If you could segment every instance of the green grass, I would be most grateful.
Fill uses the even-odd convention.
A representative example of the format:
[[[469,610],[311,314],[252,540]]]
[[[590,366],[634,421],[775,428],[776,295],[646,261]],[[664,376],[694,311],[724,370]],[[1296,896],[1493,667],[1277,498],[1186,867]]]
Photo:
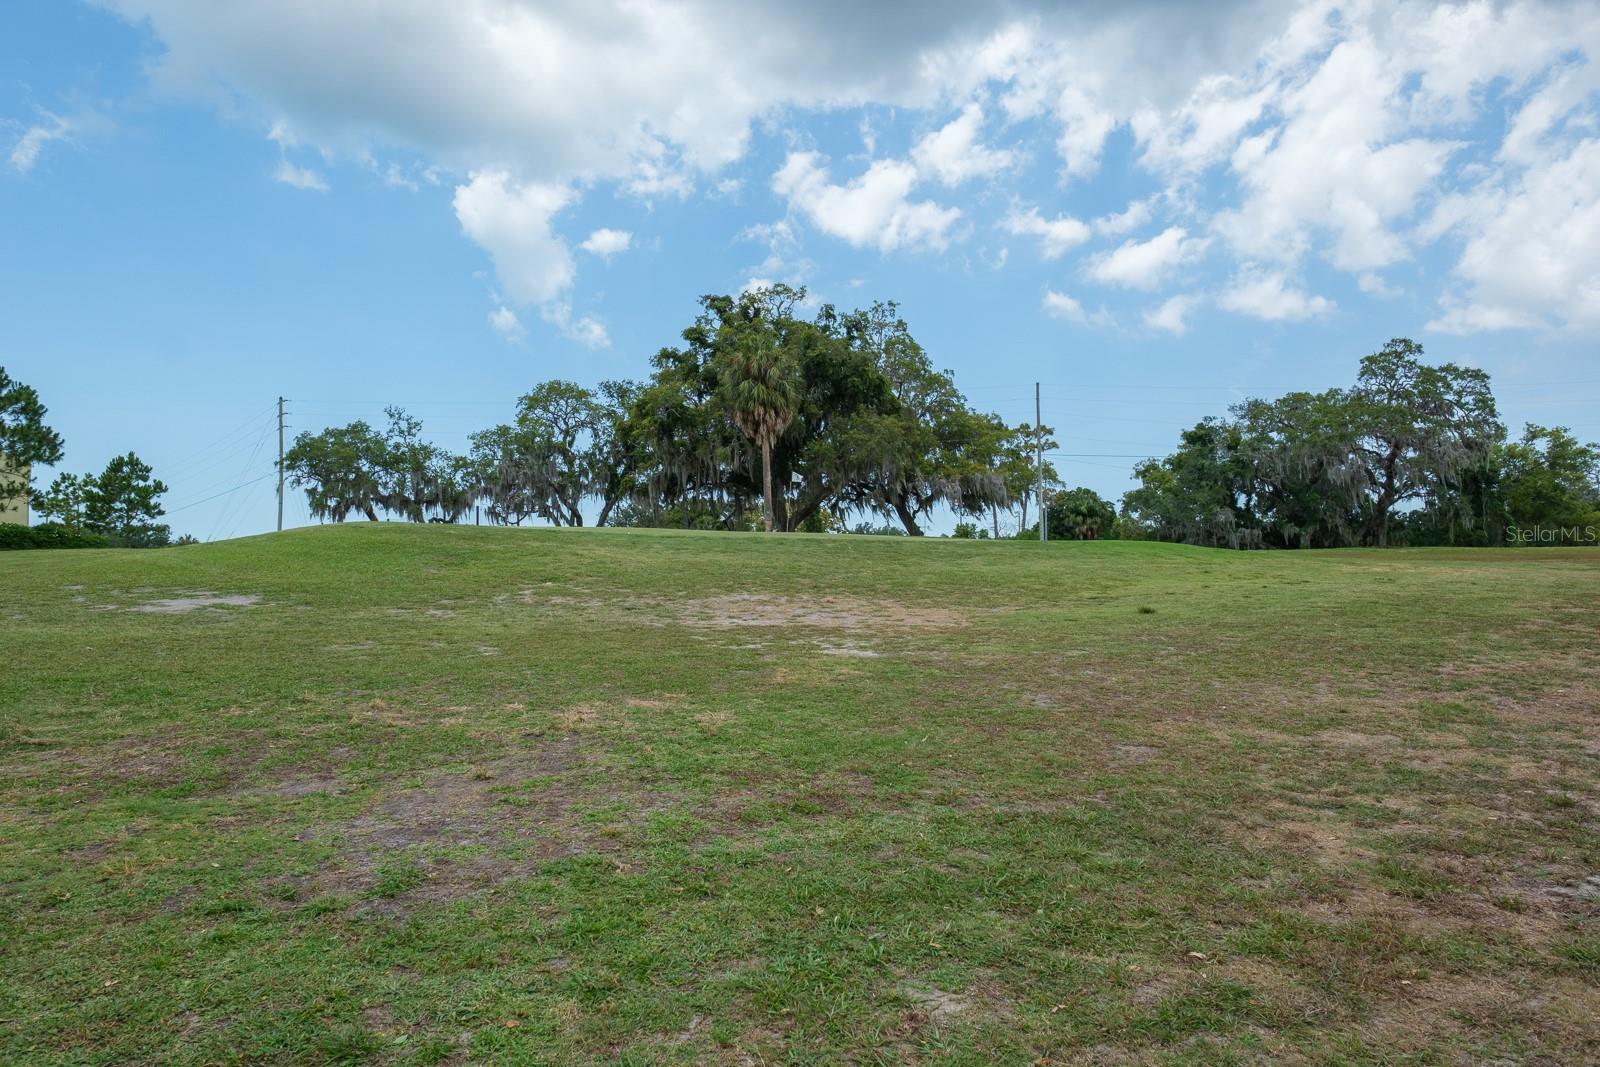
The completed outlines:
[[[1600,553],[1428,551],[1243,554],[1137,543],[1041,544],[357,525],[165,551],[12,553],[0,557],[0,1063],[492,1063],[1579,1062],[1600,1058],[1595,873],[1600,871],[1600,656],[1594,648]],[[202,591],[260,600],[164,614],[136,608]]]

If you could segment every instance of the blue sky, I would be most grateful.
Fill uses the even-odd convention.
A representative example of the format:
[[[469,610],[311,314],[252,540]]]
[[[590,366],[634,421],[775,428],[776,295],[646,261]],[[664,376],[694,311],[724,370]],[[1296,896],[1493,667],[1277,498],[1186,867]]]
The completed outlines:
[[[1244,396],[1349,383],[1359,357],[1399,334],[1421,339],[1430,355],[1490,370],[1507,424],[1563,424],[1600,439],[1600,13],[1593,5],[1129,4],[1112,14],[1017,4],[678,4],[246,2],[16,0],[0,16],[0,363],[41,392],[67,442],[66,470],[94,470],[129,448],[155,464],[175,531],[213,539],[272,527],[273,399],[289,396],[291,434],[405,405],[446,448],[510,414],[515,397],[539,379],[637,377],[694,315],[697,295],[784,280],[839,306],[898,299],[913,331],[977,406],[1023,421],[1040,380],[1064,480],[1120,496],[1136,456],[1168,452],[1182,428]],[[290,494],[289,521],[308,522],[302,500]]]

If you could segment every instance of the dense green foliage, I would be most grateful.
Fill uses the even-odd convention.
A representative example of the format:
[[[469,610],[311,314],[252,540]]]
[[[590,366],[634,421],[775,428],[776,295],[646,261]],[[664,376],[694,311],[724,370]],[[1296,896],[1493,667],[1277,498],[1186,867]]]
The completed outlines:
[[[737,296],[707,296],[679,346],[660,349],[644,382],[605,382],[595,391],[561,379],[540,383],[519,400],[515,421],[474,434],[469,455],[457,458],[422,441],[418,421],[393,408],[385,434],[361,422],[298,436],[285,461],[291,483],[305,489],[314,515],[335,521],[386,514],[415,521],[454,521],[478,502],[493,523],[582,526],[589,506],[604,526],[880,532],[886,519],[915,537],[937,508],[955,514],[958,537],[1040,537],[1036,497],[1041,454],[1057,448],[1052,427],[1013,426],[970,407],[948,371],[937,370],[891,302],[844,314],[825,304],[809,319],[797,314],[805,292],[778,286]],[[1054,465],[1043,463],[1051,539],[1154,539],[1233,548],[1592,542],[1600,538],[1600,447],[1578,443],[1565,428],[1529,426],[1521,441],[1507,443],[1486,373],[1474,368],[1423,363],[1421,345],[1400,337],[1362,360],[1351,388],[1248,400],[1183,432],[1176,452],[1135,468],[1140,486],[1124,495],[1121,513],[1086,487],[1063,492]]]
[[[1115,506],[1090,489],[1079,487],[1050,495],[1047,511],[1049,537],[1054,540],[1098,540],[1116,537],[1118,516]]]
[[[159,498],[167,492],[167,485],[153,477],[152,467],[130,452],[112,458],[99,475],[60,473],[34,503],[34,509],[44,518],[58,522],[62,527],[73,532],[99,535],[116,547],[161,547],[171,541],[170,526],[155,521],[165,513]]]
[[[1472,368],[1424,365],[1421,346],[1402,337],[1362,360],[1354,387],[1241,402],[1226,419],[1209,418],[1183,433],[1178,451],[1135,468],[1141,485],[1123,497],[1124,529],[1131,533],[1200,545],[1235,547],[1336,547],[1392,543],[1488,545],[1519,541],[1519,530],[1565,528],[1563,543],[1590,543],[1600,515],[1600,450],[1580,444],[1563,428],[1529,427],[1521,442],[1507,444],[1486,373]]]
[[[37,549],[106,548],[109,542],[105,536],[73,528],[60,523],[45,522],[31,526],[9,523],[0,523],[0,550]]]
[[[841,529],[847,515],[892,519],[913,536],[939,505],[989,522],[998,536],[1001,513],[1016,508],[1025,527],[1034,484],[1036,432],[972,410],[948,373],[935,368],[892,303],[846,313],[824,304],[810,319],[799,314],[805,291],[780,286],[736,296],[707,296],[679,346],[660,349],[645,382],[604,382],[596,392],[560,379],[539,384],[519,400],[515,420],[475,434],[466,458],[425,450],[415,438],[416,421],[391,408],[391,429],[382,435],[361,422],[298,436],[284,461],[291,483],[306,490],[313,514],[338,522],[355,515],[453,521],[476,501],[495,523],[517,524],[536,518],[560,526],[584,525],[584,506],[593,505],[600,525],[749,529],[752,520],[779,531]]]
[[[22,477],[20,472],[33,466],[54,464],[60,460],[63,450],[62,437],[43,422],[47,409],[33,388],[15,380],[0,365],[0,499],[13,499],[26,495],[31,488],[31,478]]]

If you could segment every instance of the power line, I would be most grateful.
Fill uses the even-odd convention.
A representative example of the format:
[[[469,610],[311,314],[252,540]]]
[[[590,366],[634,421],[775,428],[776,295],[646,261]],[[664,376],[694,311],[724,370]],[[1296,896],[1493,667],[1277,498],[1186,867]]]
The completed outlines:
[[[1135,454],[1125,453],[1073,453],[1054,451],[1046,451],[1046,455],[1070,458],[1157,458],[1157,453],[1139,453]]]
[[[243,498],[234,497],[218,514],[208,535],[207,540],[214,540],[217,532],[232,511],[236,520],[240,502]],[[249,456],[246,460],[240,472],[241,476],[255,465],[256,458],[272,429],[270,424],[263,430]]]
[[[177,462],[164,465],[164,472],[170,474],[180,471],[190,475],[217,465],[219,454],[231,454],[248,447],[251,434],[261,422],[271,414],[270,410],[248,418],[208,445]]]
[[[268,473],[235,486],[229,489],[175,508],[166,510],[163,514],[170,515],[197,506],[227,495],[245,487],[275,476],[275,472]]]

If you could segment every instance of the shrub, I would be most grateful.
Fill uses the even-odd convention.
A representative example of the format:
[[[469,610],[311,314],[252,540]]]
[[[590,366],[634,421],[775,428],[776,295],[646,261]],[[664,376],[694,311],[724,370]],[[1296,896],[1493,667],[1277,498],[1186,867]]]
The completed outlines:
[[[10,523],[0,525],[0,550],[94,548],[107,547],[107,541],[104,536],[74,530],[60,523],[43,523],[33,527]]]
[[[107,534],[107,542],[111,547],[126,548],[155,548],[166,547],[172,543],[170,527],[164,524],[131,527],[118,531],[112,531]]]

